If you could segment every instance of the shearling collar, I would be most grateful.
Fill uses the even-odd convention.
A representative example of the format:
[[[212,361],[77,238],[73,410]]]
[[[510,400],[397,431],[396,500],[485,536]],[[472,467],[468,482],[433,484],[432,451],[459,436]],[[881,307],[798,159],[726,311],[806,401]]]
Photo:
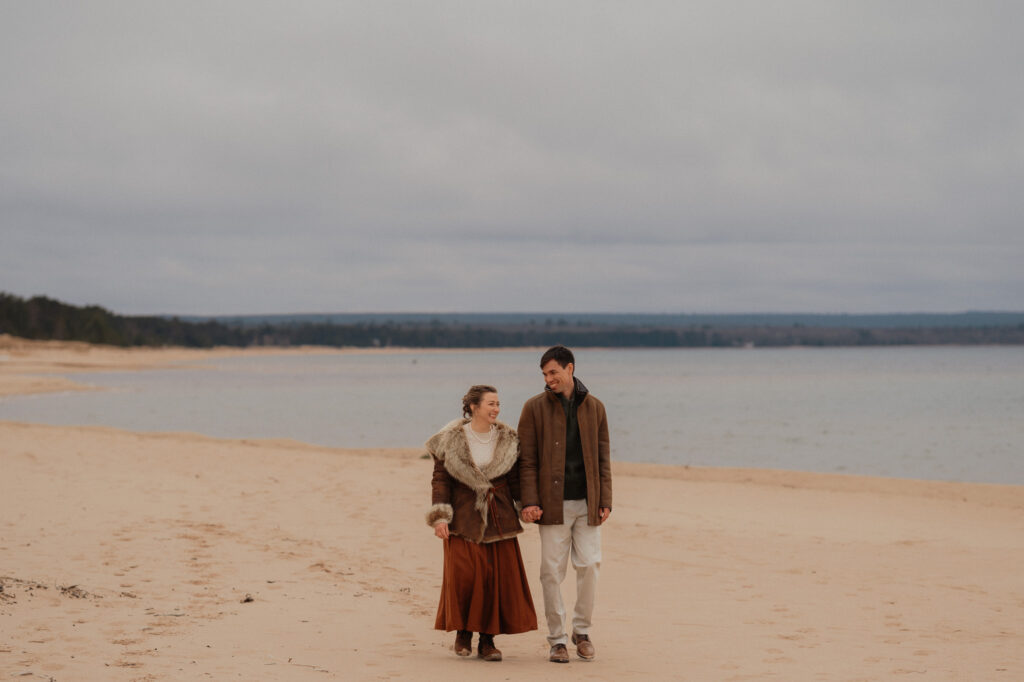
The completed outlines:
[[[453,420],[427,441],[426,448],[431,455],[444,463],[446,469],[457,480],[475,490],[485,492],[491,488],[490,480],[506,473],[513,467],[518,457],[518,436],[512,428],[501,422],[496,422],[497,434],[494,455],[490,461],[479,468],[473,460],[463,428],[470,420],[466,418]]]
[[[443,462],[445,468],[451,476],[474,491],[476,497],[474,506],[481,515],[485,526],[488,518],[487,498],[492,486],[490,480],[509,472],[516,463],[519,453],[519,441],[517,433],[504,423],[497,422],[497,440],[493,457],[489,462],[478,468],[472,457],[468,441],[462,427],[471,420],[464,418],[452,421],[427,441],[426,446],[428,452],[435,458]]]

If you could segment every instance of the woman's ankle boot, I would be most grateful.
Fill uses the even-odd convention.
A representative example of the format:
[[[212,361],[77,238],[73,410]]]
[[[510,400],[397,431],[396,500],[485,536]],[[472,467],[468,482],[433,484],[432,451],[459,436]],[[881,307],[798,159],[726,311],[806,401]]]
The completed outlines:
[[[457,633],[454,646],[455,653],[459,656],[469,656],[472,652],[472,631],[459,630]]]
[[[478,647],[478,657],[486,661],[502,661],[502,652],[495,647],[493,634],[480,633]]]

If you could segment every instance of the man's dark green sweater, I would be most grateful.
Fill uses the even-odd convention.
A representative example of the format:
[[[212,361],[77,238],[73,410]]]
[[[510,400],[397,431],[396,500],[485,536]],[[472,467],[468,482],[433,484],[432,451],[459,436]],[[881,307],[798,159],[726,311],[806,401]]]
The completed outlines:
[[[568,500],[587,499],[587,484],[577,414],[577,398],[575,390],[569,399],[559,393],[559,395],[566,417],[566,437],[564,491],[563,499]]]

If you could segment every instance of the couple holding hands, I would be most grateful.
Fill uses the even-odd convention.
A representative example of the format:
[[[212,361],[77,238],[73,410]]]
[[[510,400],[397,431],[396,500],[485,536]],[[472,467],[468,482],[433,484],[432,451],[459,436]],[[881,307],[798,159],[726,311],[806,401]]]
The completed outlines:
[[[560,587],[571,555],[577,578],[577,597],[573,614],[571,640],[580,659],[593,660],[596,651],[589,637],[601,554],[600,526],[611,514],[612,498],[608,427],[604,406],[574,375],[575,359],[570,349],[558,345],[545,351],[540,362],[546,390],[525,402],[516,431],[497,419],[501,405],[494,386],[474,385],[463,398],[463,417],[448,424],[426,443],[433,460],[432,505],[426,519],[444,543],[443,579],[435,629],[457,632],[454,647],[457,656],[471,655],[473,632],[479,633],[477,656],[488,661],[501,661],[502,655],[494,644],[494,635],[519,633],[537,629],[537,620],[517,538],[523,529],[519,521],[538,523],[541,543],[540,579],[543,591],[551,662],[569,663],[565,613]]]

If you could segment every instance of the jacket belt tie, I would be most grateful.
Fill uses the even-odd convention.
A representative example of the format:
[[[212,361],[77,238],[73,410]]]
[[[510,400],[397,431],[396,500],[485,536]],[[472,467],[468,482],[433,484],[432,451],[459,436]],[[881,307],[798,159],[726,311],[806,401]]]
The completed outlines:
[[[487,493],[488,515],[490,520],[493,521],[495,529],[500,537],[504,535],[498,519],[497,508],[494,498],[494,494],[497,489],[507,486],[507,481],[503,480],[497,484],[488,489]]]

